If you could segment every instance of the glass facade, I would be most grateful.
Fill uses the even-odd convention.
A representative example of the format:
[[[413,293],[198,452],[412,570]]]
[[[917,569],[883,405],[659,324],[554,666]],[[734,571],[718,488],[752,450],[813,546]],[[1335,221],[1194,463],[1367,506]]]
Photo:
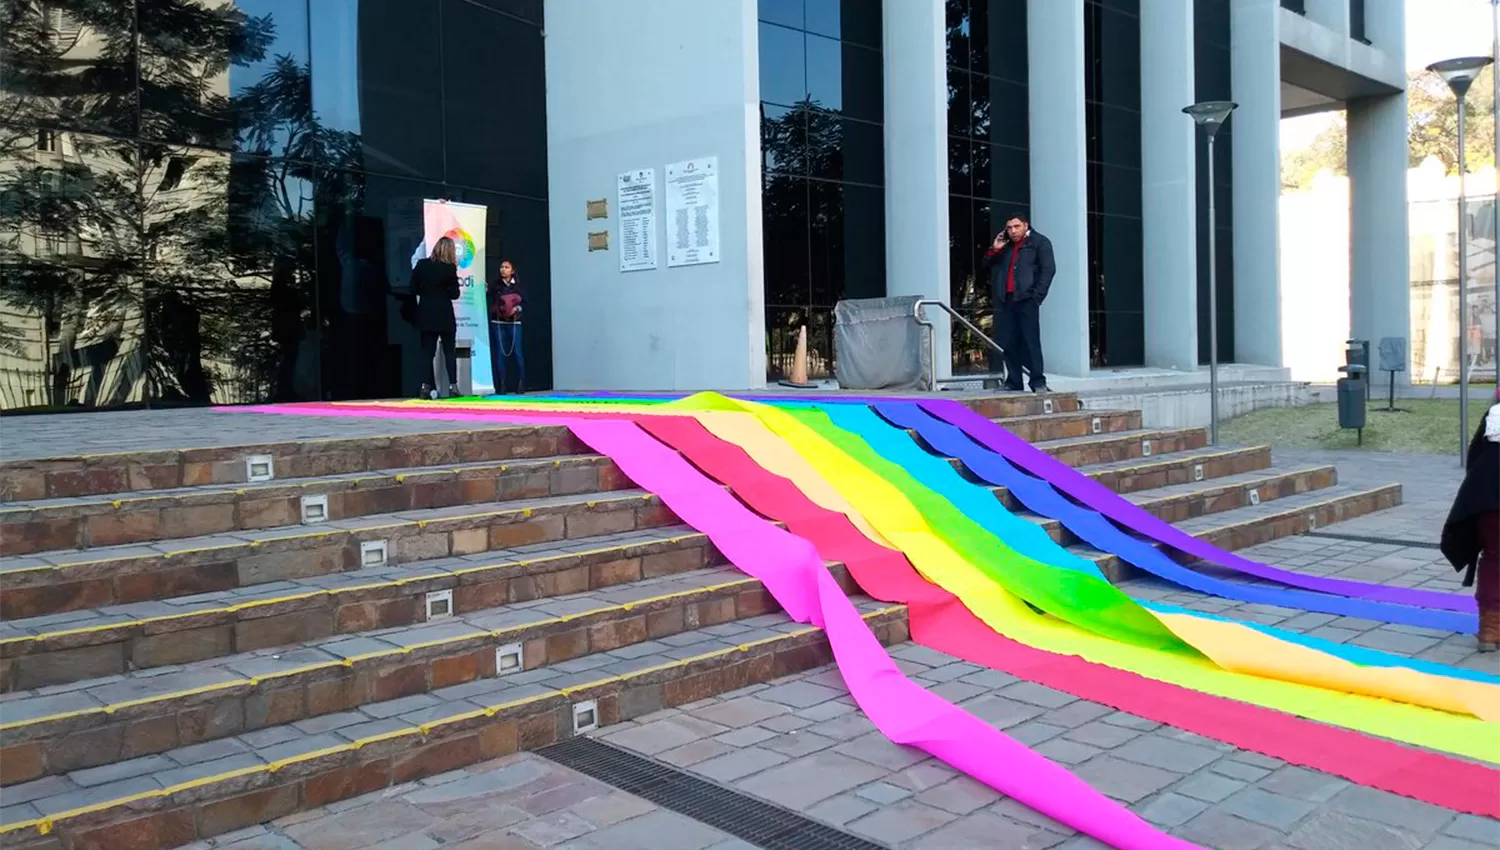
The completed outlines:
[[[437,197],[488,205],[489,273],[510,257],[528,290],[528,385],[550,387],[546,133],[541,0],[8,0],[0,17],[0,410],[390,397],[414,392],[425,365],[412,328],[400,317],[390,292],[407,282],[410,255],[421,240],[421,201]]]
[[[833,373],[832,309],[839,299],[885,296],[885,245],[882,28],[880,3],[872,0],[759,0],[759,14],[764,256],[768,380],[790,374],[799,327],[808,326],[810,376],[822,377]]]
[[[1144,362],[1142,173],[1141,168],[1140,55],[1139,0],[1087,0],[1084,7],[1088,291],[1090,362],[1093,367],[1139,366]]]
[[[985,332],[993,335],[993,318],[989,287],[980,270],[980,260],[1007,218],[1016,214],[1029,214],[1030,189],[1027,82],[1028,74],[1026,0],[945,0],[947,18],[950,281],[951,306]],[[988,372],[987,347],[958,323],[953,323],[952,349],[954,374]]]
[[[1218,358],[1220,363],[1233,362],[1235,348],[1233,310],[1234,275],[1233,264],[1232,155],[1234,120],[1232,116],[1218,131],[1215,141],[1215,195],[1217,242]],[[1196,0],[1194,7],[1195,45],[1195,96],[1197,101],[1231,100],[1230,0]],[[1210,282],[1209,261],[1207,150],[1200,130],[1196,139],[1197,175],[1198,342],[1200,363],[1208,364],[1210,351],[1208,295]]]

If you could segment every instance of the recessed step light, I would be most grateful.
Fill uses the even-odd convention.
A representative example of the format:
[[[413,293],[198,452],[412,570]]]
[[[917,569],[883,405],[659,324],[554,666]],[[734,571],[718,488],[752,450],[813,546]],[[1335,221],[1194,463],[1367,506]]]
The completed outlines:
[[[1205,472],[1203,464],[1199,463],[1193,465],[1193,477],[1195,482],[1200,482],[1204,480],[1205,476]]]
[[[247,482],[254,483],[269,481],[274,478],[274,458],[270,455],[248,455],[245,460]]]
[[[303,524],[314,524],[323,522],[329,519],[328,512],[328,498],[327,494],[301,496],[301,515]]]
[[[1052,414],[1054,411],[1054,402],[1050,399],[1043,399],[1043,410],[1045,414]]]
[[[1098,417],[1094,417],[1091,421],[1091,430],[1093,434],[1100,434],[1102,431],[1102,420]]]
[[[360,566],[366,568],[386,566],[388,561],[388,540],[375,540],[373,541],[362,541],[360,545]]]
[[[524,667],[523,647],[521,643],[512,643],[497,647],[495,654],[495,667],[497,676],[502,676],[521,671]]]
[[[596,700],[588,700],[576,703],[572,706],[573,716],[573,731],[575,735],[599,729],[599,720]]]
[[[1258,506],[1261,502],[1261,498],[1257,488],[1251,488],[1248,492],[1248,498],[1250,506]]]
[[[453,615],[453,591],[449,589],[427,592],[425,599],[426,620],[430,621],[449,617]]]
[[[1153,451],[1152,440],[1142,440],[1142,457],[1150,457]]]

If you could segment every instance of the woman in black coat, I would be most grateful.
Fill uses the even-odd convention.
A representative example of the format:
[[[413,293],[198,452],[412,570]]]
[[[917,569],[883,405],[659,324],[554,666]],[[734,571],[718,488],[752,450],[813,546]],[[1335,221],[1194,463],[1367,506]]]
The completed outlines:
[[[420,333],[420,346],[428,378],[422,385],[419,398],[436,398],[436,379],[433,359],[437,348],[440,343],[449,381],[449,396],[457,396],[456,319],[453,301],[460,297],[454,241],[447,236],[437,241],[428,257],[418,261],[412,271],[411,290],[417,299],[416,325]]]
[[[1442,532],[1441,550],[1455,569],[1466,571],[1463,586],[1476,584],[1475,593],[1479,611],[1479,651],[1488,652],[1500,650],[1500,389],[1496,389],[1496,403],[1481,422],[1468,451],[1465,477],[1459,489]]]

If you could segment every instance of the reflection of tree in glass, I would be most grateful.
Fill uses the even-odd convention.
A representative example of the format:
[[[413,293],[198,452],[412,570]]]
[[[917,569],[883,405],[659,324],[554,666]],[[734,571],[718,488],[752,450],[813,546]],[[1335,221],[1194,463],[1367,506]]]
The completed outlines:
[[[21,396],[8,392],[0,404],[116,404],[140,399],[142,376],[149,373],[153,397],[204,402],[294,396],[297,353],[314,324],[311,231],[316,162],[335,167],[353,163],[360,147],[357,136],[319,128],[312,113],[310,69],[304,60],[267,54],[276,43],[276,21],[207,0],[83,0],[10,0],[0,13],[0,116],[8,125],[0,134],[0,348],[19,358],[44,391]],[[261,78],[229,88],[231,72],[265,64]],[[44,149],[41,138],[64,140],[57,151]],[[139,47],[139,111],[136,107],[137,38]],[[128,142],[87,131],[139,138]]]

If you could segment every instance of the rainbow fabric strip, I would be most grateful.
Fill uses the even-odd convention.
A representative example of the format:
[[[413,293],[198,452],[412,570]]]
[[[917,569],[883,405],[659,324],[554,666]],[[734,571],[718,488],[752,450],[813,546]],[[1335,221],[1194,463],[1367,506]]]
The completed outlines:
[[[1467,670],[1319,641],[1280,630],[1133,599],[1108,582],[1093,563],[1065,549],[1034,524],[1007,511],[989,490],[963,479],[948,461],[923,449],[907,432],[914,431],[936,449],[953,448],[970,468],[988,469],[1029,506],[1053,516],[1092,544],[1188,587],[1224,597],[1332,612],[1378,610],[1395,622],[1412,622],[1439,613],[1455,631],[1466,627],[1464,607],[1440,604],[1430,608],[1304,590],[1234,584],[1158,562],[1140,549],[1158,552],[1057,493],[1067,482],[1027,483],[1011,461],[976,437],[960,449],[953,435],[975,436],[958,415],[891,399],[872,405],[794,401],[772,405],[702,393],[685,399],[548,399],[287,405],[239,411],[549,423],[568,426],[589,445],[614,459],[634,482],[662,497],[678,516],[713,539],[736,566],[760,578],[795,618],[824,626],[855,699],[893,740],[922,747],[1011,796],[1116,847],[1167,847],[1175,842],[1093,792],[1085,797],[1046,760],[899,676],[858,619],[831,598],[821,559],[781,540],[787,533],[766,522],[754,523],[717,501],[702,509],[702,476],[636,426],[688,418],[717,441],[717,449],[693,443],[701,469],[712,453],[736,449],[753,462],[750,472],[784,478],[819,508],[841,515],[870,542],[901,553],[929,583],[949,593],[995,634],[1034,650],[1067,656],[1172,685],[1471,759],[1500,763],[1500,679]],[[913,723],[931,733],[936,722],[967,731],[969,744],[949,745],[944,735],[911,735]],[[968,754],[982,740],[995,765],[974,764]],[[809,576],[772,581],[793,566]]]

